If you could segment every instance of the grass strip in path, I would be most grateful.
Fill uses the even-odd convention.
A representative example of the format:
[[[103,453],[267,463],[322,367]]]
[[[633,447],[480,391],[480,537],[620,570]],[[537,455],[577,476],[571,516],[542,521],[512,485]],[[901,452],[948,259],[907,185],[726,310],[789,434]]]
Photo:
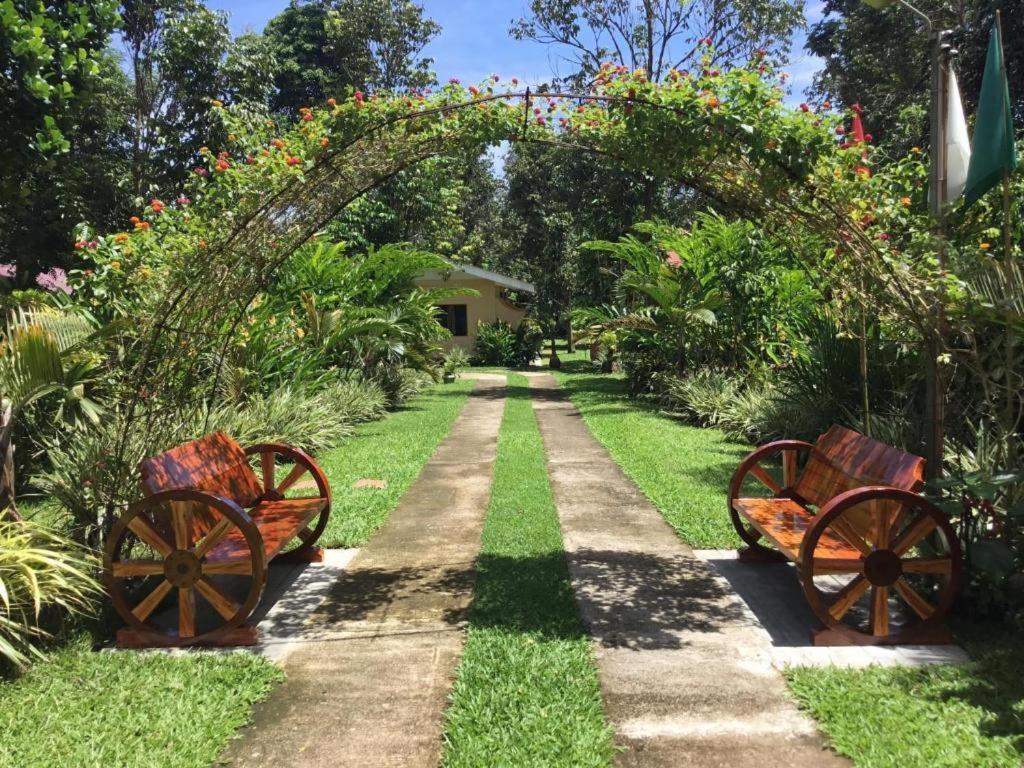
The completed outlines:
[[[487,513],[466,642],[446,721],[444,763],[447,768],[478,766],[608,766],[614,753],[611,730],[605,721],[591,648],[579,619],[568,576],[560,530],[547,475],[543,446],[531,405],[527,378],[514,374],[509,376],[508,402],[499,438],[490,504]]]
[[[668,417],[641,402],[629,400],[625,379],[618,375],[600,374],[587,361],[568,361],[561,370],[552,372],[580,412],[592,433],[686,542],[697,549],[725,549],[737,547],[741,543],[730,522],[726,507],[728,485],[735,469],[750,448],[727,438],[718,430],[689,426]]]
[[[461,379],[453,383],[433,387],[402,410],[389,415],[383,420],[360,425],[352,438],[339,447],[323,453],[317,458],[331,483],[332,509],[329,523],[319,543],[325,547],[357,547],[363,545],[396,508],[399,500],[449,430],[465,403],[473,384],[471,379]],[[353,488],[359,479],[384,480],[385,488]]]
[[[233,733],[249,719],[252,704],[264,697],[283,673],[271,663],[250,653],[169,655],[162,653],[95,653],[82,646],[72,646],[36,664],[21,679],[0,683],[0,768],[209,768]]]

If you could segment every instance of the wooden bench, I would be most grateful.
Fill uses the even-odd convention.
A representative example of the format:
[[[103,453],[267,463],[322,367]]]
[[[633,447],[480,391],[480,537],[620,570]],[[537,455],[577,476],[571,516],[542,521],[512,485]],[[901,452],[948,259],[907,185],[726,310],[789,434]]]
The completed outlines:
[[[747,547],[739,552],[743,562],[790,561],[795,563],[808,603],[824,626],[812,635],[816,645],[950,643],[950,637],[942,622],[955,599],[963,575],[959,540],[945,513],[918,494],[924,486],[924,460],[849,430],[835,425],[813,444],[797,440],[774,441],[753,451],[738,467],[729,486],[728,507],[734,526]]]
[[[313,459],[298,449],[278,444],[261,444],[245,449],[225,434],[217,432],[141,462],[140,469],[144,498],[130,507],[114,524],[105,546],[104,578],[114,606],[128,626],[117,633],[119,647],[214,646],[251,645],[256,642],[256,628],[244,624],[263,596],[269,560],[317,561],[323,554],[315,544],[327,525],[331,501],[328,480]]]

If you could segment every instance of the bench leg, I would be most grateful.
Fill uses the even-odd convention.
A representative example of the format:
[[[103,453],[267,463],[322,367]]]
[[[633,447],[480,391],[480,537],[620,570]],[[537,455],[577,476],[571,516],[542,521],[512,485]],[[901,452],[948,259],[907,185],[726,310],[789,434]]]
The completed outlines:
[[[737,550],[737,558],[739,562],[746,563],[785,563],[789,561],[783,554],[775,550],[764,548],[743,547]]]
[[[299,564],[306,563],[321,563],[324,559],[324,549],[320,547],[316,547],[304,551],[300,549],[293,552],[280,555],[273,560],[274,563]]]

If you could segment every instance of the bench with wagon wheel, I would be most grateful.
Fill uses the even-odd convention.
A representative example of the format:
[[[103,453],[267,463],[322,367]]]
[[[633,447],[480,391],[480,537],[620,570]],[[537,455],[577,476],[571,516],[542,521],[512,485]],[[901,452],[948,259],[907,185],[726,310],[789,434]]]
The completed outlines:
[[[245,623],[261,600],[270,560],[315,561],[323,557],[316,543],[325,528],[330,511],[330,489],[324,473],[305,452],[285,445],[264,443],[244,449],[223,433],[215,433],[143,461],[139,468],[145,497],[131,506],[114,524],[105,546],[104,579],[114,606],[127,625],[117,633],[119,647],[218,645],[253,645],[257,638],[255,628]]]
[[[739,465],[729,486],[728,505],[733,524],[747,547],[739,552],[741,562],[791,561],[795,564],[807,601],[824,626],[814,632],[815,645],[946,643],[951,639],[942,622],[951,607],[962,577],[961,553],[956,533],[944,512],[919,494],[924,485],[924,460],[844,428],[834,426],[813,444],[797,440],[776,441],[757,448]]]

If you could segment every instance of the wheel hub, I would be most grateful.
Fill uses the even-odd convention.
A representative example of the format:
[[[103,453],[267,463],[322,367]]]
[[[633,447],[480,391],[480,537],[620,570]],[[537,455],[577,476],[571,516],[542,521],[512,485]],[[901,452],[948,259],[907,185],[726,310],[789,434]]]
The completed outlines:
[[[191,586],[201,577],[201,563],[191,551],[185,550],[176,550],[167,556],[164,562],[164,569],[165,577],[173,586],[181,588]]]
[[[901,559],[891,550],[886,549],[872,551],[864,560],[864,574],[866,578],[873,586],[888,587],[895,583],[903,575]]]

